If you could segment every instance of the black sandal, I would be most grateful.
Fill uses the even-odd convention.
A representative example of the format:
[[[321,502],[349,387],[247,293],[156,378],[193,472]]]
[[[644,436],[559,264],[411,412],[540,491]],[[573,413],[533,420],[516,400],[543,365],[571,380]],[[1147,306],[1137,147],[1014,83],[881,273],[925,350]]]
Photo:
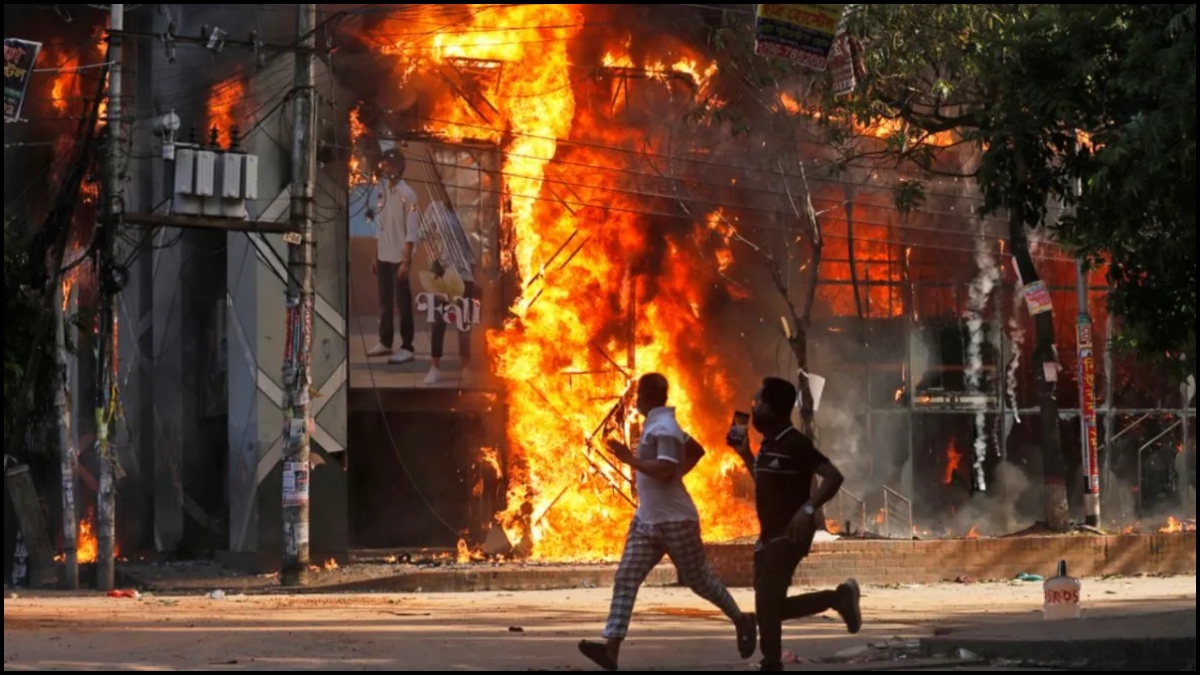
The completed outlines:
[[[606,645],[605,644],[582,640],[578,646],[580,652],[589,659],[606,671],[617,671],[617,664],[609,655]]]
[[[757,642],[757,620],[755,614],[751,613],[744,613],[735,623],[737,631],[737,645],[740,656],[744,659],[748,659],[753,656],[756,650]]]

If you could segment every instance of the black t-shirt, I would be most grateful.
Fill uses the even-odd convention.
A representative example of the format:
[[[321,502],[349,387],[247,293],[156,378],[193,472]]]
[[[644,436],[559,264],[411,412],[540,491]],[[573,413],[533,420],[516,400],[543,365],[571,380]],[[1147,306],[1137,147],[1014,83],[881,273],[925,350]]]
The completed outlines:
[[[829,461],[815,446],[808,437],[790,425],[786,430],[774,437],[765,439],[754,462],[754,474],[756,485],[756,506],[761,529],[761,540],[767,542],[785,535],[790,520],[811,497],[812,483],[816,468]]]

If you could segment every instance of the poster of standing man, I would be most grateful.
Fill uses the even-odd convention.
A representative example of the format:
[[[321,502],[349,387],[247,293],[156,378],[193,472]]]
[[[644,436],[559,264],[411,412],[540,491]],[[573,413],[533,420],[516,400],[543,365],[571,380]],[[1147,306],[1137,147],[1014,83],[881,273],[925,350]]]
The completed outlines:
[[[497,253],[500,214],[497,170],[487,168],[495,162],[494,149],[444,145],[433,142],[381,143],[383,156],[370,183],[353,186],[350,208],[351,387],[365,389],[491,389],[485,331],[500,325]]]

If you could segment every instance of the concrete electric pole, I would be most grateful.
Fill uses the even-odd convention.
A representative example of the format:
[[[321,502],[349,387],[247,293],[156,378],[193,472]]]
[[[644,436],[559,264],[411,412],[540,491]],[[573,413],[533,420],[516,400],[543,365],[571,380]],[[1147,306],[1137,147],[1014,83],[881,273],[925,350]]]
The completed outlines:
[[[56,304],[55,317],[57,362],[61,381],[56,392],[59,420],[60,469],[61,473],[63,546],[66,588],[76,591],[79,587],[79,575],[77,554],[78,536],[75,496],[75,476],[77,457],[71,422],[72,408],[68,389],[69,375],[65,333],[66,307],[70,298],[64,298]]]
[[[1095,377],[1095,356],[1093,326],[1089,307],[1087,270],[1085,261],[1080,259],[1077,264],[1077,296],[1078,308],[1077,331],[1077,379],[1079,395],[1080,424],[1083,477],[1085,482],[1084,499],[1085,524],[1094,527],[1100,527],[1100,470],[1098,458],[1098,438]],[[1076,179],[1072,188],[1077,199],[1082,198],[1082,180]],[[1106,401],[1106,405],[1112,407],[1112,401]],[[1077,140],[1076,149],[1080,148]]]
[[[100,305],[97,317],[97,384],[96,433],[100,472],[98,499],[98,546],[96,586],[100,590],[112,590],[115,585],[115,491],[116,457],[112,442],[112,422],[119,407],[115,398],[116,392],[115,352],[116,322],[115,301],[120,289],[118,280],[122,274],[115,263],[114,247],[123,209],[123,192],[121,147],[122,43],[120,35],[123,30],[124,4],[113,4],[110,11],[109,54],[110,59],[107,104],[107,144],[104,171],[104,199],[102,220],[99,230],[99,264],[97,270],[100,295]]]
[[[311,354],[313,318],[313,277],[315,262],[315,236],[313,218],[314,181],[316,172],[315,39],[317,8],[316,4],[299,4],[298,8],[297,33],[299,48],[295,56],[294,113],[290,220],[296,234],[284,236],[289,245],[289,276],[286,294],[287,322],[283,378],[285,392],[284,411],[290,416],[285,427],[282,482],[283,546],[281,585],[302,586],[306,581],[310,555],[309,529]]]

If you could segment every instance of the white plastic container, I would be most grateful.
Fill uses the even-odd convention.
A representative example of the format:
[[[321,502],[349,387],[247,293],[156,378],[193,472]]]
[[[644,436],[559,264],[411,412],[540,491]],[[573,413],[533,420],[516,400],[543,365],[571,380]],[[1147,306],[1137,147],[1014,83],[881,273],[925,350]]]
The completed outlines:
[[[1081,589],[1081,583],[1079,579],[1068,576],[1066,561],[1059,562],[1057,575],[1044,581],[1044,598],[1043,615],[1045,620],[1077,619],[1081,617],[1081,607],[1080,603]]]

